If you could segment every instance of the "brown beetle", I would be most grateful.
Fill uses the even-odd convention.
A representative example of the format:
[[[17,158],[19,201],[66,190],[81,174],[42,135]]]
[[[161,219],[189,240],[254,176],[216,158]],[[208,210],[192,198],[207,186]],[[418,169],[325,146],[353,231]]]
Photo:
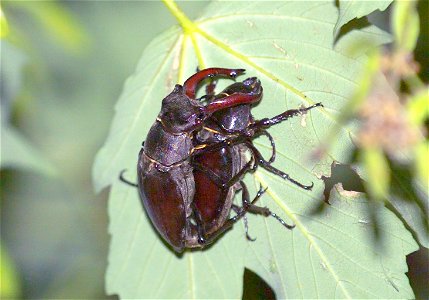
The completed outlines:
[[[202,130],[196,135],[194,143],[217,145],[223,141],[228,141],[227,145],[193,156],[192,161],[194,172],[195,188],[196,192],[194,197],[195,213],[199,224],[200,235],[213,237],[214,233],[228,229],[237,218],[227,219],[232,208],[240,216],[244,216],[247,238],[251,240],[247,231],[247,221],[244,212],[250,212],[274,217],[288,229],[292,229],[295,225],[288,225],[282,219],[265,207],[259,207],[254,204],[264,191],[261,187],[253,201],[249,202],[249,194],[245,184],[241,180],[245,173],[253,171],[259,165],[304,189],[311,189],[312,185],[304,185],[289,177],[289,175],[271,166],[275,159],[275,144],[273,138],[265,129],[287,119],[292,116],[304,113],[310,109],[321,105],[320,103],[306,108],[287,111],[271,119],[255,121],[251,113],[251,104],[243,104],[215,112],[206,122]],[[234,83],[215,96],[213,83],[207,86],[207,94],[204,98],[210,103],[236,93],[262,93],[261,83],[255,76],[240,82]],[[261,154],[253,145],[252,139],[260,135],[266,135],[270,140],[273,152],[269,161],[264,160]],[[242,208],[232,204],[235,192],[242,189]],[[251,153],[253,159],[248,162],[244,155],[247,151]]]
[[[143,147],[139,154],[138,171],[138,186],[143,204],[149,217],[157,230],[176,252],[182,252],[184,248],[202,247],[209,244],[248,211],[275,217],[287,228],[293,228],[266,208],[257,207],[253,204],[263,192],[262,188],[251,203],[246,187],[241,179],[244,174],[259,165],[305,189],[311,189],[312,186],[303,185],[291,178],[285,173],[271,166],[275,156],[275,144],[265,129],[290,117],[302,113],[321,104],[317,104],[307,108],[287,111],[273,118],[254,121],[250,111],[251,105],[262,98],[262,86],[257,78],[249,78],[242,82],[232,84],[216,96],[213,92],[213,85],[209,86],[211,90],[204,98],[209,103],[204,106],[194,99],[197,85],[207,77],[222,76],[235,77],[245,70],[239,69],[210,68],[199,72],[190,77],[182,86],[176,85],[172,93],[163,100],[160,114],[149,132]],[[269,161],[264,160],[257,149],[253,145],[251,140],[262,134],[269,136],[273,149],[273,155]],[[239,189],[243,190],[242,198],[243,208],[232,204],[234,194]],[[246,162],[242,153],[249,150],[252,154],[253,160]],[[237,213],[234,217],[228,218],[232,207]],[[123,178],[121,172],[121,180],[130,183]]]
[[[173,247],[176,252],[182,252],[184,248],[201,247],[206,243],[199,234],[195,222],[192,204],[195,192],[195,187],[193,175],[193,168],[190,162],[190,156],[207,151],[211,147],[201,146],[194,147],[192,138],[194,133],[202,128],[206,119],[215,111],[245,103],[252,103],[260,99],[260,94],[248,93],[238,93],[216,100],[205,106],[193,98],[196,94],[187,95],[184,91],[194,91],[201,78],[224,75],[234,78],[245,70],[239,69],[229,69],[213,68],[204,70],[198,73],[198,77],[191,77],[185,82],[184,86],[176,85],[173,91],[163,99],[161,110],[156,121],[149,131],[143,147],[139,153],[138,170],[138,186],[143,204],[153,224],[166,241]]]

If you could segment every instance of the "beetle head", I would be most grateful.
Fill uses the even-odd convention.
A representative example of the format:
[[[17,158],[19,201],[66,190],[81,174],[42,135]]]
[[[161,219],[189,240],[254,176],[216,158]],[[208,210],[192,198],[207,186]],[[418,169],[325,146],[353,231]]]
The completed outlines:
[[[262,94],[262,90],[261,83],[259,79],[255,77],[250,77],[252,78],[248,78],[242,82],[236,82],[230,85],[223,90],[222,93],[230,95],[235,93],[248,94],[256,95],[258,94]]]
[[[243,85],[244,85],[246,90],[248,93],[257,94],[261,94],[262,92],[262,88],[260,80],[256,77],[250,77],[252,78],[247,78],[247,79],[243,81]]]
[[[184,94],[182,85],[176,85],[173,91],[168,96],[163,99],[161,111],[158,117],[166,130],[172,133],[183,133],[192,131],[201,126],[204,121],[208,116],[205,112],[204,107],[196,101],[191,99]]]

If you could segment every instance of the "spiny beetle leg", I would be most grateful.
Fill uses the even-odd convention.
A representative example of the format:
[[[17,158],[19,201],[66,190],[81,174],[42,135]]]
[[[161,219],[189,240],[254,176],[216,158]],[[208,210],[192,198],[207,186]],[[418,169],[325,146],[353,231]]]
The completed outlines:
[[[124,183],[134,187],[138,187],[138,185],[134,183],[131,182],[124,177],[124,173],[128,170],[124,169],[120,172],[119,178],[121,182],[122,181]]]
[[[246,141],[246,145],[250,150],[255,157],[255,163],[261,166],[268,171],[283,178],[283,179],[287,180],[301,188],[307,190],[311,190],[314,185],[313,181],[310,185],[305,185],[297,181],[292,178],[286,173],[274,167],[262,157],[261,153],[256,148],[250,141]]]
[[[201,245],[205,245],[207,242],[206,237],[206,233],[204,228],[203,221],[201,215],[198,210],[194,202],[191,203],[194,219],[197,225],[198,243]]]
[[[226,182],[222,182],[221,178],[213,171],[210,169],[198,163],[194,162],[193,165],[194,169],[195,169],[203,173],[215,184],[221,189],[226,191],[236,183],[239,182],[246,173],[253,170],[253,166],[252,166],[254,163],[253,156],[252,159],[244,165],[242,169],[236,174]]]
[[[268,162],[270,164],[274,162],[276,157],[276,146],[273,138],[269,132],[263,129],[261,131],[260,129],[260,134],[263,135],[267,136],[268,140],[269,139],[272,149],[272,154]]]
[[[295,109],[288,110],[272,118],[265,118],[261,120],[258,120],[254,123],[249,126],[250,128],[257,129],[262,129],[262,128],[266,129],[274,125],[284,121],[292,117],[297,116],[303,114],[312,109],[318,107],[323,107],[323,104],[320,102],[305,108]]]
[[[215,92],[214,91],[217,84],[217,80],[212,79],[209,84],[206,85],[206,94],[211,96],[215,95]]]
[[[259,190],[252,202],[243,203],[243,206],[246,206],[246,211],[257,214],[260,214],[267,217],[270,216],[274,217],[279,222],[288,229],[292,229],[296,226],[294,225],[290,225],[288,224],[276,214],[272,212],[266,207],[262,207],[255,205],[255,204],[262,195],[264,193],[265,193],[268,188],[263,189],[262,185],[261,185]]]
[[[248,232],[249,230],[248,224],[248,220],[246,215],[242,216],[245,228],[246,238],[250,241],[256,241],[256,238],[252,238],[249,234]],[[233,203],[232,208],[238,215],[242,209],[242,208],[234,204]]]
[[[203,80],[208,77],[223,76],[234,78],[241,74],[246,70],[242,69],[237,69],[215,68],[209,68],[200,71],[195,74],[187,79],[183,85],[184,89],[186,95],[192,99],[195,99],[196,91],[198,84]]]

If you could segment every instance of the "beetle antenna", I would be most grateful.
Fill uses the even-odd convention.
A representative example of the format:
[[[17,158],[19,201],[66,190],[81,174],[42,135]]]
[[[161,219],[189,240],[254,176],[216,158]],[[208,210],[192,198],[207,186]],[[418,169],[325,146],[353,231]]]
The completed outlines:
[[[119,179],[119,180],[126,184],[127,184],[134,187],[138,187],[138,185],[134,183],[133,183],[128,180],[123,176],[124,174],[127,170],[128,169],[124,169],[120,172]]]

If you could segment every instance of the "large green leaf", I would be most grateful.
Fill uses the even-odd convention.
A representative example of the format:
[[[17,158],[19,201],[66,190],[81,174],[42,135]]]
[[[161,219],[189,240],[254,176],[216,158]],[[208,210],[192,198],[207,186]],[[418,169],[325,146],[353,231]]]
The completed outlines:
[[[359,73],[365,61],[362,51],[351,57],[346,54],[352,44],[368,45],[360,50],[387,42],[389,38],[385,33],[372,26],[351,31],[342,37],[333,49],[333,30],[338,16],[336,6],[331,2],[246,2],[215,2],[209,5],[204,16],[194,23],[185,22],[186,34],[178,26],[161,35],[147,47],[133,77],[129,77],[116,107],[116,113],[108,139],[98,154],[94,167],[94,181],[98,190],[111,184],[109,207],[111,242],[106,283],[108,293],[115,293],[124,298],[241,298],[243,267],[251,268],[274,288],[278,298],[412,298],[413,294],[405,274],[407,270],[405,255],[415,250],[417,246],[411,235],[390,211],[383,209],[379,214],[383,240],[377,242],[371,238],[372,227],[368,213],[369,206],[362,195],[344,192],[339,187],[331,193],[331,205],[321,215],[312,213],[322,200],[323,182],[318,178],[329,174],[332,161],[346,162],[352,149],[352,128],[342,128],[336,144],[323,161],[310,161],[310,154],[335,123],[335,118],[356,86]],[[135,171],[137,154],[141,143],[159,111],[161,100],[177,82],[181,83],[194,72],[198,64],[208,67],[213,66],[246,68],[247,75],[260,78],[264,87],[264,98],[254,110],[256,118],[273,116],[287,109],[322,101],[326,108],[313,110],[310,114],[281,124],[270,129],[279,150],[275,165],[303,183],[315,182],[314,191],[305,191],[263,170],[247,176],[246,180],[254,191],[260,183],[270,188],[260,201],[287,221],[297,227],[289,232],[274,219],[249,215],[250,234],[258,239],[253,243],[245,239],[243,224],[239,223],[207,250],[187,252],[181,257],[174,255],[164,244],[154,230],[142,209],[137,190],[118,181],[118,174],[123,167]],[[268,141],[262,139],[255,142],[258,147],[268,153]]]

